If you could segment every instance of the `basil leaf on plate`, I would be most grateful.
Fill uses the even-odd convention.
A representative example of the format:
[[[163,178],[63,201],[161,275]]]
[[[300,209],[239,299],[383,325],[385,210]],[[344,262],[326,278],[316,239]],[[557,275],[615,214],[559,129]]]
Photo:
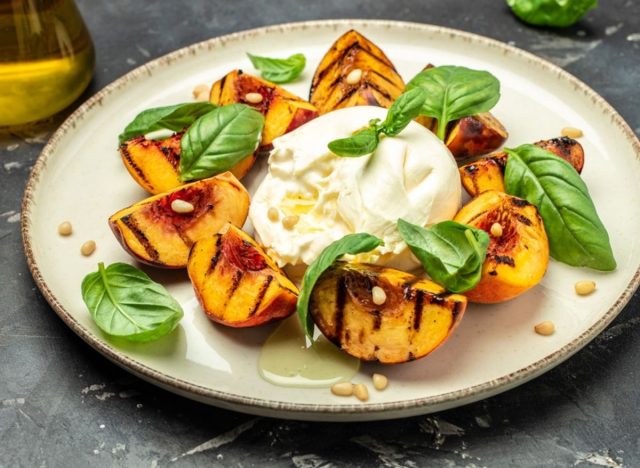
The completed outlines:
[[[381,131],[388,136],[397,136],[400,132],[406,128],[411,121],[420,115],[420,112],[426,98],[426,92],[421,88],[413,88],[399,96],[392,104],[389,109],[386,117],[381,126]]]
[[[119,142],[121,143],[134,137],[155,131],[166,129],[174,131],[180,131],[194,123],[200,117],[215,109],[216,106],[207,102],[193,102],[191,103],[185,103],[169,106],[153,108],[145,110],[138,114],[125,128],[123,132],[119,136]]]
[[[306,59],[304,55],[299,53],[292,55],[286,59],[278,58],[273,58],[258,56],[247,53],[248,56],[255,68],[260,71],[263,78],[274,83],[287,83],[296,79],[302,72],[306,64]]]
[[[509,156],[505,171],[505,187],[507,193],[525,199],[536,206],[544,222],[545,229],[548,237],[551,256],[557,260],[573,266],[582,266],[604,271],[614,270],[616,266],[608,234],[598,215],[585,183],[571,164],[556,155],[534,145],[526,144],[513,149],[505,149]]]
[[[566,27],[575,23],[590,10],[598,6],[597,0],[507,0],[507,4],[515,15],[523,21],[530,24],[542,26]]]
[[[98,272],[90,273],[84,278],[81,288],[83,299],[88,308],[93,319],[100,329],[109,335],[137,342],[145,342],[155,340],[172,332],[183,316],[183,311],[180,305],[166,290],[163,286],[153,281],[143,271],[124,263],[114,263],[105,268],[103,263],[98,263]]]
[[[308,312],[309,300],[315,284],[325,271],[337,260],[345,254],[349,254],[353,255],[364,252],[368,252],[383,244],[382,240],[376,237],[366,233],[356,233],[347,235],[327,246],[318,257],[307,269],[304,275],[301,286],[296,309],[304,331],[307,337],[312,338],[314,326],[312,318]]]
[[[372,153],[377,147],[379,140],[377,127],[373,126],[374,127],[368,127],[355,133],[350,137],[331,141],[328,145],[328,148],[336,155],[344,157],[357,157]]]
[[[427,228],[412,224],[400,218],[397,224],[401,236],[415,256],[420,260],[425,270],[432,279],[449,291],[456,293],[461,293],[471,289],[477,285],[481,278],[482,267],[485,259],[490,240],[488,235],[485,231],[453,221],[444,221]]]
[[[245,158],[253,154],[259,144],[264,123],[264,118],[261,113],[244,104],[231,104],[219,107],[198,119],[187,130],[181,140],[180,175],[182,181],[206,178],[228,170]]]
[[[426,97],[420,113],[438,119],[437,136],[444,141],[447,124],[452,121],[471,115],[488,111],[495,106],[500,97],[500,82],[489,72],[457,66],[440,66],[421,71],[407,83],[406,91],[419,87],[426,91]]]

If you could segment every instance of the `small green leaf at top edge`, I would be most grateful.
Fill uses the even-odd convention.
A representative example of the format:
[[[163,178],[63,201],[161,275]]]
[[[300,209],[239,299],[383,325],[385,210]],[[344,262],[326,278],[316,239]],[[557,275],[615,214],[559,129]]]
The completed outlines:
[[[397,225],[399,233],[414,255],[419,259],[428,275],[447,290],[456,293],[462,293],[471,289],[477,285],[481,278],[482,267],[485,259],[490,240],[488,235],[485,231],[453,221],[444,221],[427,228],[416,225],[399,218]]]
[[[296,79],[301,73],[305,67],[306,63],[306,59],[304,55],[299,53],[292,55],[286,59],[278,58],[274,58],[259,56],[248,53],[247,54],[254,67],[261,72],[261,76],[265,79],[272,82],[281,84],[290,82]]]
[[[370,251],[383,244],[382,240],[376,237],[366,233],[357,233],[347,235],[340,239],[328,245],[321,253],[318,257],[307,269],[304,275],[297,302],[296,310],[306,336],[311,340],[313,336],[314,323],[309,311],[309,303],[312,292],[315,285],[325,271],[331,267],[333,263],[346,254],[356,255],[357,254]]]
[[[219,107],[198,119],[187,130],[181,140],[180,175],[182,181],[186,181],[205,178],[227,171],[247,157],[253,154],[259,144],[264,124],[264,117],[261,113],[246,105],[237,103]]]
[[[565,27],[571,26],[578,21],[590,10],[598,6],[598,0],[507,0],[508,5],[516,16],[521,20],[526,23],[538,26]]]
[[[143,271],[124,263],[114,263],[105,268],[104,263],[98,263],[98,271],[88,274],[84,279],[81,286],[82,297],[94,321],[101,330],[108,335],[136,342],[145,342],[158,339],[174,330],[183,315],[181,306],[166,290],[162,285],[153,281]]]
[[[141,112],[126,126],[124,130],[119,136],[119,143],[122,143],[132,138],[159,130],[181,131],[192,124],[199,118],[216,108],[214,104],[207,102],[190,102],[167,106],[147,109]]]
[[[357,157],[366,155],[374,152],[377,147],[379,141],[378,130],[375,126],[370,126],[354,134],[350,137],[331,141],[328,145],[329,150],[335,154],[342,157]]]
[[[534,145],[528,144],[512,149],[506,149],[508,156],[505,172],[505,188],[507,193],[524,199],[536,206],[543,220],[549,243],[550,253],[553,258],[572,266],[587,267],[603,271],[612,271],[617,267],[606,228],[598,215],[585,183],[571,164],[556,155]]]

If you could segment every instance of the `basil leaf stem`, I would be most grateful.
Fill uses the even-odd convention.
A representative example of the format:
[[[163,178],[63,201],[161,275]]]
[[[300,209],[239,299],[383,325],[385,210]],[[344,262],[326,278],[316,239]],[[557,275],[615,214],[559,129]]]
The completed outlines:
[[[261,72],[261,76],[265,79],[272,82],[281,84],[290,82],[296,79],[302,72],[306,64],[306,59],[304,55],[299,53],[292,55],[286,59],[278,58],[273,58],[258,56],[247,53],[254,67]]]
[[[426,91],[425,99],[420,113],[438,120],[437,136],[444,141],[446,133],[447,123],[471,115],[489,111],[498,101],[500,97],[500,83],[491,73],[458,66],[440,66],[423,70],[407,83],[406,90],[421,88]]]
[[[551,256],[557,260],[573,266],[586,267],[604,271],[614,270],[616,265],[607,231],[598,215],[585,183],[571,164],[556,155],[534,145],[526,144],[513,149],[506,149],[508,156],[505,172],[505,187],[507,193],[525,199],[536,206],[543,220],[549,243]]]
[[[166,290],[163,286],[153,281],[143,271],[124,263],[114,263],[105,268],[104,263],[98,263],[98,271],[88,274],[84,279],[81,287],[82,297],[98,327],[108,335],[138,342],[152,341],[168,334],[175,328],[183,316],[182,307]]]
[[[482,268],[489,244],[489,236],[485,231],[453,221],[445,221],[426,228],[411,223],[400,218],[397,224],[399,233],[415,256],[419,259],[428,275],[436,282],[449,291],[456,293],[461,293],[471,289],[477,285],[481,278]]]
[[[340,239],[328,245],[321,253],[318,257],[307,269],[303,278],[299,296],[297,302],[297,313],[306,336],[311,340],[313,336],[314,324],[311,316],[308,311],[310,297],[316,283],[325,271],[330,268],[333,263],[345,254],[356,254],[370,251],[383,244],[382,240],[376,237],[366,233],[356,233],[347,235]]]
[[[426,96],[425,92],[419,88],[415,88],[400,95],[394,102],[389,109],[384,122],[380,123],[379,119],[374,119],[369,122],[369,126],[355,133],[350,137],[331,141],[327,146],[334,154],[344,157],[358,157],[373,153],[377,147],[379,142],[379,135],[384,134],[388,136],[396,136],[407,127],[410,122],[419,115],[424,100]]]
[[[180,175],[182,181],[205,178],[227,171],[242,160],[251,155],[257,149],[264,124],[264,118],[261,113],[244,104],[231,104],[219,107],[198,119],[185,133],[181,140]]]
[[[121,143],[134,137],[155,131],[165,129],[175,131],[180,131],[194,123],[200,117],[215,109],[216,106],[208,102],[191,102],[168,106],[148,109],[141,112],[126,126],[123,132],[119,136],[119,142]]]

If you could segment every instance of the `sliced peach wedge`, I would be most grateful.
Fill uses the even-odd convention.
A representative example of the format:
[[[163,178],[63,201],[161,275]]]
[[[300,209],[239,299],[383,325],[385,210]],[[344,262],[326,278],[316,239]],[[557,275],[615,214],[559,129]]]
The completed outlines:
[[[467,297],[456,294],[447,294],[443,288],[435,283],[398,270],[367,264],[349,264],[338,261],[333,267],[325,272],[315,286],[312,293],[309,308],[313,320],[323,334],[345,352],[359,359],[391,364],[409,361],[423,357],[441,345],[451,334],[461,320],[467,305]],[[384,291],[384,302],[374,301],[373,290],[376,286]]]
[[[225,105],[235,103],[247,104],[262,113],[266,117],[260,145],[261,149],[269,149],[274,139],[291,131],[317,116],[318,112],[315,106],[275,84],[258,77],[245,73],[240,70],[233,70],[212,85],[210,96],[210,102],[217,105]]]
[[[197,240],[210,236],[227,223],[232,223],[241,227],[246,219],[249,205],[249,195],[245,188],[229,171],[222,174],[185,185],[171,191],[148,198],[115,213],[109,219],[109,224],[114,234],[125,250],[141,262],[164,268],[186,268],[190,248]]]
[[[233,327],[248,327],[260,325],[289,316],[295,311],[298,292],[296,287],[275,263],[249,235],[229,223],[218,234],[201,239],[193,245],[188,262],[188,273],[203,310],[211,320]]]
[[[457,160],[463,160],[490,153],[501,147],[508,137],[508,133],[502,124],[493,114],[486,112],[462,118],[456,121],[452,122],[447,130],[447,135],[445,139],[446,145]]]
[[[350,30],[337,39],[322,59],[314,75],[310,91],[310,102],[317,107],[320,115],[340,108],[367,105],[379,106],[388,108],[397,97],[403,92],[405,85],[393,64],[381,49],[357,31]]]
[[[523,293],[537,284],[545,274],[549,259],[549,245],[543,222],[535,206],[525,200],[496,191],[491,190],[483,193],[472,200],[457,213],[454,220],[483,230],[490,234],[490,242],[478,285],[464,294],[473,302],[486,303],[496,303],[506,301]]]

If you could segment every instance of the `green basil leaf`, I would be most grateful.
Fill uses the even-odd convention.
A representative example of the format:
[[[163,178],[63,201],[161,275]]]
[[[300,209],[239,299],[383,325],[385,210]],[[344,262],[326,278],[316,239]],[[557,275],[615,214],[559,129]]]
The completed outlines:
[[[252,154],[258,146],[264,124],[264,118],[262,114],[248,106],[241,104],[232,104],[219,107],[198,119],[185,133],[181,140],[180,176],[183,181],[206,178],[227,171],[239,162]]]
[[[423,105],[426,99],[426,92],[421,88],[417,87],[403,93],[395,100],[388,110],[387,115],[381,127],[382,132],[389,136],[396,136],[414,119],[419,116]]]
[[[421,114],[436,118],[438,122],[437,134],[440,139],[444,140],[447,124],[451,121],[479,113],[486,112],[493,108],[500,98],[500,83],[491,73],[458,66],[441,66],[424,70],[407,83],[406,90],[410,90],[418,87],[423,88],[427,94],[421,110]]]
[[[260,71],[263,78],[274,83],[287,83],[293,81],[301,74],[306,64],[306,59],[304,55],[299,53],[292,55],[286,59],[265,57],[257,56],[247,53],[248,56],[255,68]]]
[[[151,280],[145,273],[130,265],[123,263],[114,263],[105,268],[103,263],[98,263],[98,272],[90,273],[84,278],[81,288],[83,299],[98,327],[108,335],[138,342],[143,342],[155,340],[172,332],[183,316],[183,311],[180,305],[166,290],[163,286]]]
[[[308,312],[309,301],[313,289],[316,283],[323,273],[337,260],[345,254],[349,254],[353,255],[364,252],[368,252],[383,244],[382,240],[376,237],[366,233],[356,233],[347,235],[327,246],[318,257],[307,269],[304,275],[300,292],[297,302],[297,313],[305,333],[311,340],[313,334],[314,324],[312,318]]]
[[[123,132],[119,136],[119,142],[121,143],[134,137],[155,131],[165,129],[176,131],[180,131],[191,125],[200,117],[217,108],[214,104],[207,102],[194,102],[190,103],[185,103],[169,106],[148,109],[138,114],[125,128]]]
[[[515,15],[523,21],[530,24],[543,26],[566,27],[575,23],[590,10],[598,6],[597,0],[507,0],[507,4]]]
[[[508,156],[505,172],[505,186],[507,193],[525,199],[536,206],[543,220],[549,242],[550,254],[555,259],[573,266],[583,266],[604,271],[614,270],[616,266],[607,231],[599,218],[585,183],[570,164],[556,155],[534,145],[526,144],[514,149],[506,149]]]
[[[372,153],[377,147],[379,141],[378,130],[375,126],[370,126],[354,134],[350,137],[331,141],[328,145],[328,148],[336,155],[344,157],[358,157]]]
[[[456,293],[461,293],[471,289],[477,285],[481,278],[482,267],[484,262],[489,244],[489,236],[485,231],[452,221],[445,221],[434,225],[426,229],[399,218],[397,225],[400,234],[413,253],[421,262],[425,270],[432,279],[449,291]]]

